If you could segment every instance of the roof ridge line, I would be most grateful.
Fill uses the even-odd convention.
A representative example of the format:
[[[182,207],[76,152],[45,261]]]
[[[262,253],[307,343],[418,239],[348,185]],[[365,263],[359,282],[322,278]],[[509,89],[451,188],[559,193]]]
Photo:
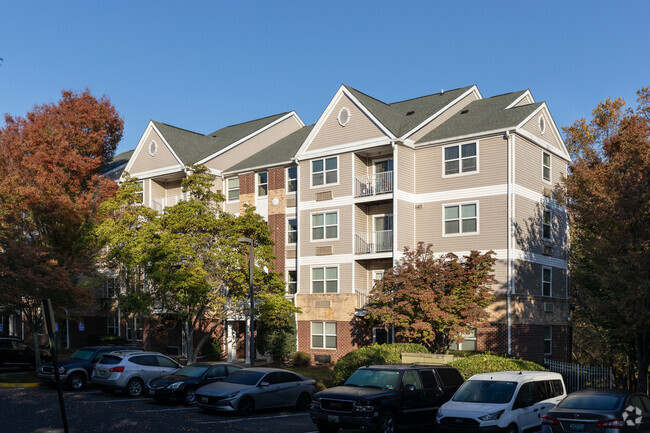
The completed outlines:
[[[441,95],[445,93],[473,87],[473,86],[477,86],[474,84],[472,85],[466,86],[452,89],[443,91],[444,92],[439,92],[421,96],[407,99],[393,102],[392,102],[387,105],[391,106],[394,104],[396,104],[411,101],[436,95]]]
[[[164,122],[158,121],[151,119],[152,121],[169,127],[187,132],[188,132],[205,137],[206,135],[198,132],[183,128],[168,124]]]
[[[290,113],[296,110],[291,110],[293,111],[290,111],[279,113],[274,114],[267,116],[238,123],[221,127],[212,133],[217,132],[227,128],[238,126],[269,118],[277,116],[282,116]],[[206,134],[209,135],[211,134]]]
[[[357,89],[347,85],[343,84],[343,85],[349,89],[353,90],[369,98],[387,106],[388,107],[390,107],[390,104],[387,103],[374,97],[367,94]]]

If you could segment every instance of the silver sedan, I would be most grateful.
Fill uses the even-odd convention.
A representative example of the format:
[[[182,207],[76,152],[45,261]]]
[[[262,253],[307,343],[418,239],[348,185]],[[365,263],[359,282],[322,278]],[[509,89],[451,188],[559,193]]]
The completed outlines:
[[[236,411],[243,415],[248,415],[256,409],[283,407],[294,407],[299,410],[304,411],[309,409],[312,397],[317,390],[314,380],[308,378],[290,371],[271,368],[250,368],[235,372],[221,382],[206,385],[196,390],[196,400],[199,407],[207,410],[230,411]]]

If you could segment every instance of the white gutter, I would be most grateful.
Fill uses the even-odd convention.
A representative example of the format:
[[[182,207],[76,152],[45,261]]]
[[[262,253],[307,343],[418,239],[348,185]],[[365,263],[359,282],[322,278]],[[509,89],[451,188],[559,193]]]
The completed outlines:
[[[513,289],[512,254],[512,241],[511,243],[513,228],[512,213],[513,171],[513,137],[511,131],[506,131],[507,145],[507,230],[507,247],[506,251],[507,279],[507,290],[506,294],[507,300],[507,351],[508,355],[512,355],[511,308],[511,296]]]

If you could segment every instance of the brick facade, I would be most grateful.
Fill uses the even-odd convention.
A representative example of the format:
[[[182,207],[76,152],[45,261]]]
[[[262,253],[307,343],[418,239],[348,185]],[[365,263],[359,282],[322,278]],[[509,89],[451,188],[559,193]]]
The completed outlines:
[[[311,349],[311,321],[297,321],[299,351],[307,352],[312,354],[312,362],[314,362],[314,356],[319,355],[331,356],[331,363],[335,363],[339,358],[351,351],[367,345],[371,343],[371,335],[363,323],[354,321],[337,321],[337,349]]]
[[[254,173],[247,173],[239,176],[240,182],[240,195],[247,194],[255,194],[255,177]]]
[[[545,358],[563,361],[570,361],[570,329],[568,326],[552,325],[552,353],[546,356],[544,352],[544,345],[545,325],[525,324],[513,324],[511,328],[511,347],[513,356],[541,363]],[[507,325],[502,323],[483,323],[477,329],[477,350],[498,353],[507,353]]]

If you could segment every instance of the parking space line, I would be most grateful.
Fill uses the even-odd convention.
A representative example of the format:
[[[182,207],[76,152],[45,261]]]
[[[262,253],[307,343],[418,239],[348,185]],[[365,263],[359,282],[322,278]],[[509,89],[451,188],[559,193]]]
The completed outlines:
[[[93,400],[83,401],[83,403],[103,403],[120,402],[124,402],[131,401],[129,402],[134,402],[138,401],[132,398],[127,398],[129,399],[120,399],[100,400]]]
[[[175,408],[159,409],[155,409],[140,411],[135,411],[139,413],[158,412],[168,411],[187,410],[197,410],[197,408],[195,407],[183,407],[179,408]]]
[[[271,419],[291,417],[304,416],[308,416],[308,413],[301,413],[299,414],[289,414],[279,415],[264,417],[250,417],[234,419],[224,419],[213,421],[203,422],[199,422],[196,424],[205,424],[226,423],[230,423],[246,421],[268,420]]]

